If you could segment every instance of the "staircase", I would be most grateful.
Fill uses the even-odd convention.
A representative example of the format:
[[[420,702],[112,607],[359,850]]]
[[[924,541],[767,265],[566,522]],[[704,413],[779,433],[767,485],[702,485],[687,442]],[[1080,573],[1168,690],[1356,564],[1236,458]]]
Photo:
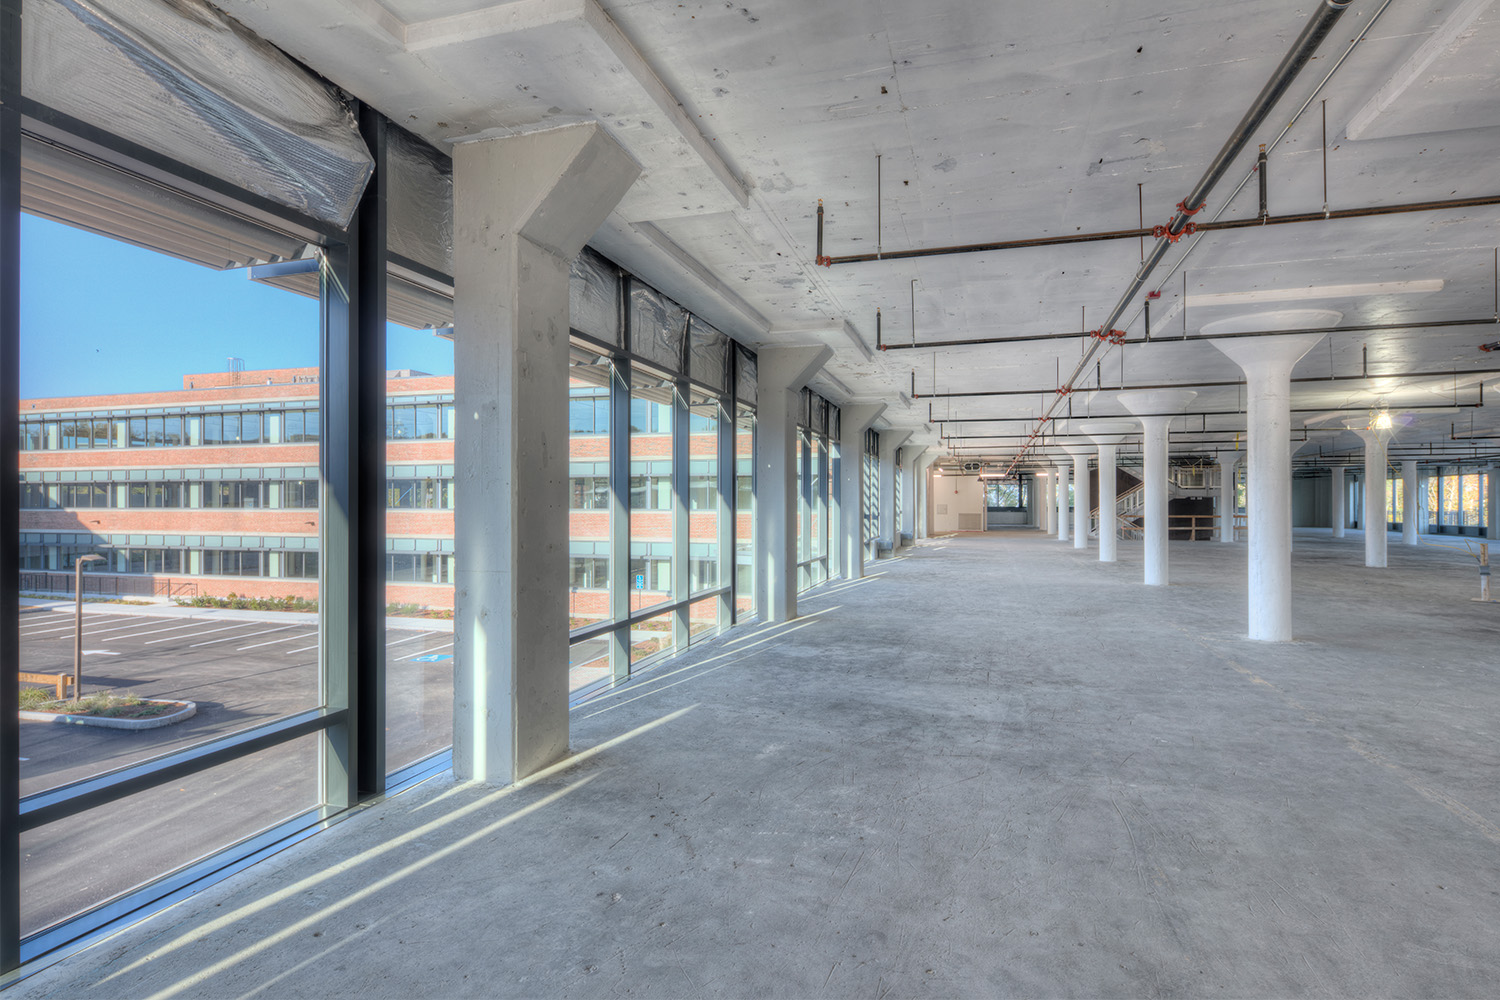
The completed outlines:
[[[1168,471],[1168,500],[1181,496],[1198,496],[1218,490],[1219,466],[1194,463],[1181,465],[1170,465]],[[1145,483],[1143,481],[1116,496],[1116,519],[1120,538],[1131,539],[1144,538]],[[1089,538],[1099,538],[1099,510],[1096,506],[1090,513]],[[1131,469],[1123,468],[1119,470],[1133,477],[1137,474]]]

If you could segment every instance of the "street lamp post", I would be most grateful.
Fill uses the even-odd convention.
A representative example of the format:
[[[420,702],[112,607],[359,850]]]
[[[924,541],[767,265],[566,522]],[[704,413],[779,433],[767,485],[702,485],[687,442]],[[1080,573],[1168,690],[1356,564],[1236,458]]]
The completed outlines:
[[[86,562],[103,561],[103,557],[97,554],[88,554],[78,558],[75,564],[75,632],[74,655],[74,703],[82,699],[82,578],[83,566]]]

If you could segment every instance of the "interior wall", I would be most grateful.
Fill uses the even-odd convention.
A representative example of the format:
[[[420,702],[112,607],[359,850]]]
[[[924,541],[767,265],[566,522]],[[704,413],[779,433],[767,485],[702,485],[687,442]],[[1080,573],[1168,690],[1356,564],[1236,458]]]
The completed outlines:
[[[983,530],[985,522],[984,492],[983,485],[977,477],[942,476],[933,478],[931,500],[931,507],[934,533]]]
[[[1331,488],[1332,480],[1330,475],[1314,477],[1297,477],[1292,480],[1293,527],[1330,527]]]

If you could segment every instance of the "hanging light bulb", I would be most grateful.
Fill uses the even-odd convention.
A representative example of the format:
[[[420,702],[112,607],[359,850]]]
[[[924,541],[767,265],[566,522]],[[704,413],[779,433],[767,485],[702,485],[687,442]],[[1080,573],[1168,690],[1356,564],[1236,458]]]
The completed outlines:
[[[1389,430],[1393,427],[1392,419],[1387,408],[1383,406],[1378,410],[1372,409],[1370,415],[1370,421],[1367,429],[1376,430]]]

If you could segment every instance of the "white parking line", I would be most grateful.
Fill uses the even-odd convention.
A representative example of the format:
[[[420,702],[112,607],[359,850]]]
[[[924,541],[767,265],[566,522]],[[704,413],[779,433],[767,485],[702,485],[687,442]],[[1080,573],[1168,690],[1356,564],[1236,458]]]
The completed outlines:
[[[398,658],[397,662],[414,659],[419,656],[436,652],[453,647],[455,643],[451,642],[441,646],[423,649],[411,654]]]
[[[138,619],[126,624],[122,625],[115,622],[106,623],[111,627],[102,629],[98,628],[85,629],[83,635],[101,634],[112,632],[123,631],[134,628],[139,628],[143,623]]]
[[[131,633],[127,635],[119,636],[115,638],[132,638],[141,635],[152,634],[169,631],[179,631],[185,629],[197,627],[205,623],[201,621],[193,621],[186,624],[151,629],[141,632]]]
[[[438,634],[436,631],[424,631],[414,635],[401,639],[386,643],[387,648],[398,644],[402,644],[408,642],[431,635]]]
[[[262,630],[244,635],[229,637],[192,644],[188,648],[193,648],[228,641],[236,641],[243,638],[285,630],[293,628],[300,627],[296,625],[286,625],[280,627]]]
[[[27,637],[32,636],[61,631],[71,631],[75,626],[71,623],[59,627],[37,630],[26,633]]]
[[[286,651],[286,655],[291,655],[297,653],[319,648],[317,643],[313,645]]]
[[[238,622],[238,623],[217,629],[210,630],[200,634],[210,634],[236,628],[241,628],[254,623],[246,622]],[[165,641],[171,641],[171,639],[176,637],[153,640],[148,640],[146,644],[153,644]]]
[[[60,614],[52,615],[50,614],[38,617],[24,619],[19,626],[23,629],[32,628],[43,625],[51,625],[63,620],[70,619],[74,616],[70,614]]]
[[[284,642],[289,641],[306,638],[318,634],[317,632],[313,632],[300,635],[273,640],[238,648],[234,651],[238,652]]]

